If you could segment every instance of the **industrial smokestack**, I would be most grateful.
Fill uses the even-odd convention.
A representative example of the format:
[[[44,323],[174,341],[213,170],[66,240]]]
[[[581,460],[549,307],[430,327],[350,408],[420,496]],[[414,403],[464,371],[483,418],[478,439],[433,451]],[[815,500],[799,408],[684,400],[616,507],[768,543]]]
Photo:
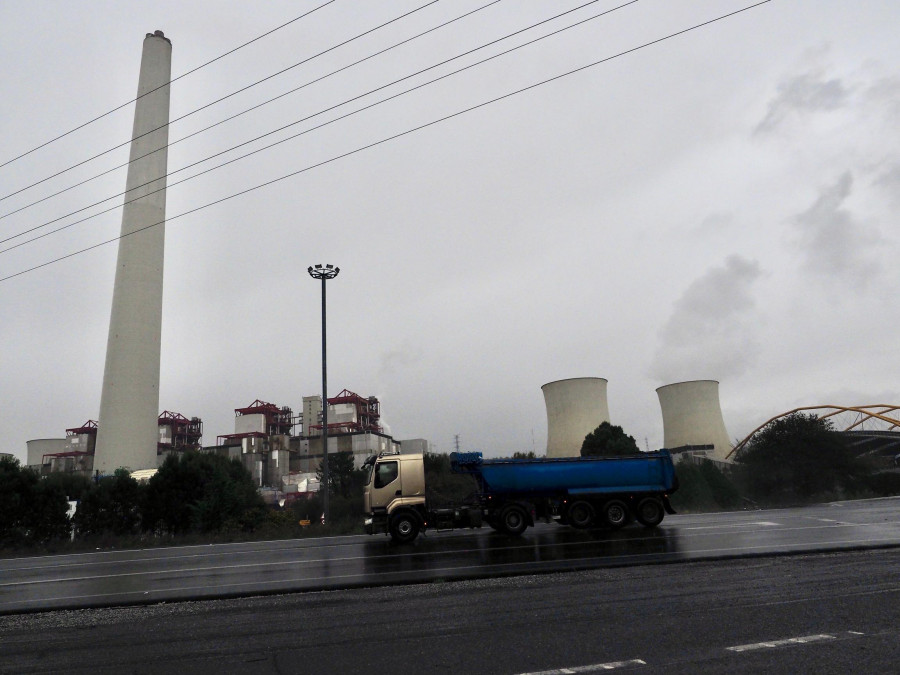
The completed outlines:
[[[580,456],[580,452],[585,436],[593,431],[603,422],[610,422],[607,398],[607,379],[592,377],[561,380],[548,383],[542,386],[548,419],[548,434],[547,457],[573,457]]]
[[[731,449],[731,445],[721,411],[718,388],[719,382],[712,380],[699,380],[676,383],[660,387],[656,390],[659,398],[664,423],[664,446],[669,449],[683,448],[687,446],[714,446],[706,452],[713,459],[724,459]]]
[[[108,474],[121,466],[135,470],[157,468],[160,359],[167,155],[172,44],[160,30],[144,38],[126,186],[126,192],[119,244],[94,463],[94,469]]]

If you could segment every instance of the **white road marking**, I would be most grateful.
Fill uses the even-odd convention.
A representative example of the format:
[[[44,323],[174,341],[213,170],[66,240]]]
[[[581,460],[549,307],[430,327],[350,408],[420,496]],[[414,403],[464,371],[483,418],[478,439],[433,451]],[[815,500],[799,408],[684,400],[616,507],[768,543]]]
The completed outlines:
[[[518,674],[521,675],[565,675],[610,670],[637,665],[648,665],[645,661],[638,659],[633,659],[626,661],[621,661],[564,668]]]
[[[777,640],[736,646],[728,647],[725,649],[737,653],[762,649],[774,648],[797,644],[805,644],[815,642],[837,639],[836,636],[825,634],[814,635]]]
[[[768,521],[749,521],[751,522],[746,522],[724,525],[695,526],[693,527],[680,527],[679,530],[693,530],[716,529],[721,529],[745,527],[751,526],[774,527],[778,527],[782,525],[779,523]]]

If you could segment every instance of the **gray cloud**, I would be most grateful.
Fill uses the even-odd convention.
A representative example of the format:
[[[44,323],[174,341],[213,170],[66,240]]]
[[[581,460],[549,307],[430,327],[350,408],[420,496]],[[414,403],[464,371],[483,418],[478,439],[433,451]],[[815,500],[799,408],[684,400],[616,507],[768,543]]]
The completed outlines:
[[[821,73],[813,71],[791,77],[778,85],[776,96],[770,101],[766,115],[756,127],[754,133],[759,134],[771,132],[793,115],[835,110],[847,105],[850,91],[839,78],[824,79]]]
[[[881,265],[872,253],[882,241],[880,234],[873,228],[860,223],[844,205],[852,190],[853,180],[851,172],[847,171],[832,186],[824,188],[810,208],[794,217],[794,224],[800,235],[798,242],[805,266],[808,270],[857,289],[863,289],[872,278],[880,273]]]
[[[888,123],[896,125],[900,120],[900,78],[896,77],[883,77],[878,79],[865,90],[865,97],[867,101],[882,107],[885,112]]]
[[[896,161],[890,165],[877,176],[875,180],[875,185],[886,189],[889,195],[893,201],[900,203],[900,161]]]
[[[758,263],[733,254],[727,258],[724,265],[711,268],[701,277],[689,285],[681,297],[676,301],[673,313],[660,333],[661,343],[651,367],[651,375],[663,382],[706,378],[719,379],[740,375],[754,361],[759,351],[754,329],[757,319],[755,315],[755,302],[751,294],[751,287],[761,274]]]
[[[726,235],[730,229],[734,227],[735,221],[733,214],[726,212],[716,212],[710,214],[697,226],[691,230],[691,234],[701,239],[705,239],[711,237]]]
[[[399,371],[404,371],[418,364],[422,358],[422,354],[421,349],[415,346],[408,340],[404,340],[402,344],[393,349],[382,352],[380,359],[380,365],[378,375],[380,380],[389,379],[398,376]]]

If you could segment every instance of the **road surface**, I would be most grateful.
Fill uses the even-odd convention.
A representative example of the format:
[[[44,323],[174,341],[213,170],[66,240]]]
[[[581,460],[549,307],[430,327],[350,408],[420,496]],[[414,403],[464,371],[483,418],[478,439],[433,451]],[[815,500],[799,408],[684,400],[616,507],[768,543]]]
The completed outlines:
[[[540,524],[521,537],[510,537],[485,529],[430,534],[409,545],[395,546],[384,536],[362,536],[149,549],[0,560],[0,614],[40,610],[108,606],[414,583],[703,560],[720,560],[737,557],[900,546],[900,502],[900,498],[836,503],[796,509],[669,516],[656,531],[633,526],[617,531],[577,531],[554,524]]]

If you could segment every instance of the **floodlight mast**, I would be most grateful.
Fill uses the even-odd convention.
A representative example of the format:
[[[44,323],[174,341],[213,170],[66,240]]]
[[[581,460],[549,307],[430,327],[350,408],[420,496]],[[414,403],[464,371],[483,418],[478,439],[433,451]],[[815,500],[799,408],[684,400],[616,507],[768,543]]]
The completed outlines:
[[[321,280],[322,347],[322,437],[323,459],[322,463],[324,488],[323,501],[323,515],[324,523],[329,523],[329,474],[328,451],[328,415],[327,382],[326,295],[326,281],[334,278],[340,273],[340,268],[330,264],[324,265],[318,264],[308,268],[309,275],[314,279]]]

